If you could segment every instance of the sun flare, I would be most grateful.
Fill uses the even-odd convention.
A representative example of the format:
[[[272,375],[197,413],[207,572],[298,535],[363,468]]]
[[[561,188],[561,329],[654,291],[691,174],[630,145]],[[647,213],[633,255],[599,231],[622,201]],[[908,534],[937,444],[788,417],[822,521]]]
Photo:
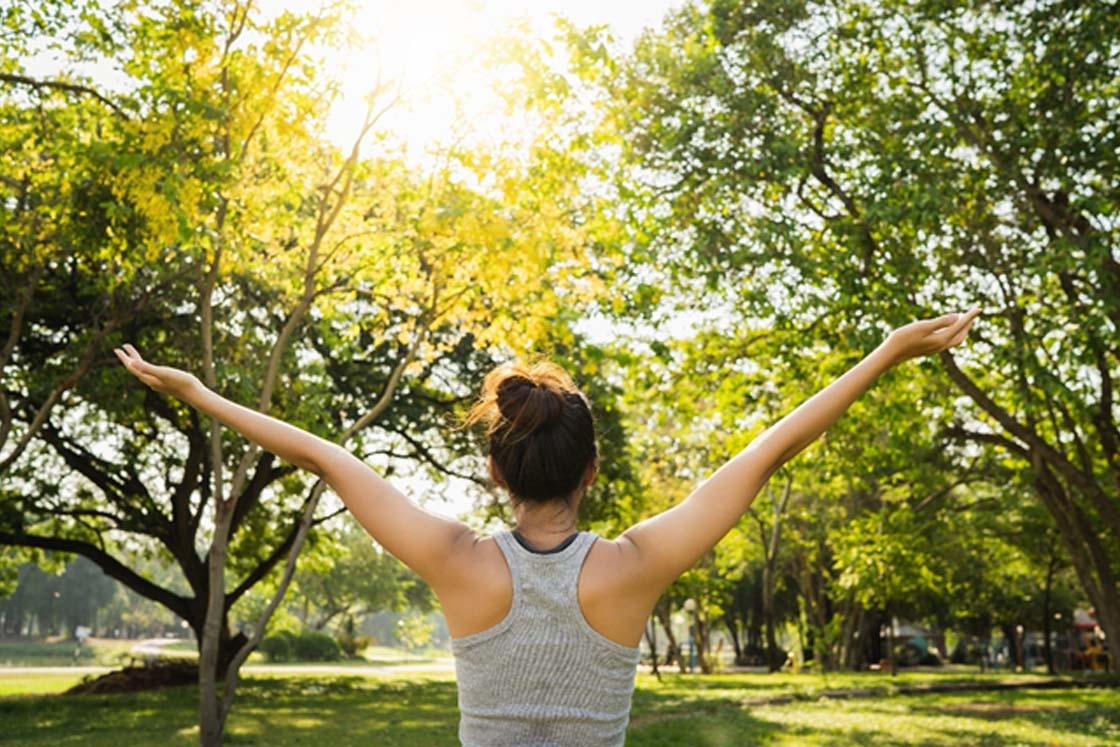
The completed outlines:
[[[418,154],[440,143],[467,136],[485,139],[517,137],[516,125],[498,115],[502,103],[496,91],[497,73],[485,63],[490,52],[520,32],[546,35],[559,14],[581,25],[607,24],[621,41],[633,37],[644,27],[656,24],[669,8],[679,3],[672,0],[648,0],[611,3],[588,0],[365,0],[359,3],[350,28],[363,40],[352,49],[325,53],[323,62],[342,83],[342,98],[330,115],[330,134],[337,143],[348,144],[358,129],[365,110],[365,96],[380,82],[391,82],[402,98],[385,115],[381,125]],[[286,0],[284,6],[296,11],[313,12],[321,5],[317,0]]]

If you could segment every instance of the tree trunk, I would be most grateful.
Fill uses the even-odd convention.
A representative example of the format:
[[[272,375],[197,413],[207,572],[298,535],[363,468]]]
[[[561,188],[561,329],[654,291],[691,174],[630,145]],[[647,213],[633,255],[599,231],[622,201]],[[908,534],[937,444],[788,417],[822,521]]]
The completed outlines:
[[[714,665],[709,656],[710,640],[710,627],[700,614],[699,610],[695,610],[691,613],[692,621],[692,645],[698,667],[703,674],[712,674],[714,670]]]
[[[228,545],[228,532],[232,516],[231,503],[223,502],[217,505],[215,531],[208,558],[209,568],[209,586],[205,619],[200,640],[199,679],[199,703],[200,747],[221,747],[224,730],[223,708],[218,691],[219,677],[227,674],[224,669],[220,671],[220,654],[222,639],[226,638],[225,595],[224,575],[226,568]]]
[[[1051,542],[1051,550],[1044,587],[1043,602],[1043,618],[1042,622],[1044,655],[1048,674],[1052,675],[1056,674],[1051,640],[1052,630],[1052,590],[1053,578],[1057,564],[1057,555]]]
[[[654,614],[666,634],[668,641],[664,662],[667,667],[676,661],[683,672],[687,666],[681,655],[681,650],[673,632],[669,607],[667,600],[663,597],[657,604],[654,610]]]
[[[765,529],[760,520],[760,525],[763,535],[765,554],[762,583],[762,607],[766,636],[768,668],[772,672],[780,671],[785,659],[779,650],[776,638],[776,621],[773,607],[774,581],[781,536],[781,519],[788,504],[792,489],[792,478],[787,477],[781,497],[774,506],[774,518],[769,538],[766,537]]]
[[[882,659],[882,651],[880,627],[881,620],[878,614],[856,605],[845,617],[842,647],[840,655],[840,663],[843,668],[854,671],[865,670],[868,663],[879,663]]]
[[[888,649],[887,653],[888,667],[892,677],[897,675],[898,668],[895,648],[894,627],[894,619],[888,610],[884,610],[883,618],[887,621],[888,628],[887,645]]]
[[[651,673],[660,680],[659,664],[659,660],[657,648],[656,623],[656,619],[651,617],[647,624],[644,635],[649,646],[650,652]]]
[[[1007,667],[1009,671],[1014,671],[1018,669],[1022,662],[1021,637],[1016,630],[1016,626],[1009,624],[1005,624],[1000,627],[1007,645],[1008,655]]]
[[[868,612],[866,629],[868,638],[866,648],[867,660],[872,663],[879,664],[883,659],[882,616],[876,612],[874,613]]]
[[[732,611],[729,610],[725,612],[723,617],[724,625],[731,639],[734,652],[734,660],[737,665],[744,664],[743,648],[741,641],[740,627],[738,619]]]

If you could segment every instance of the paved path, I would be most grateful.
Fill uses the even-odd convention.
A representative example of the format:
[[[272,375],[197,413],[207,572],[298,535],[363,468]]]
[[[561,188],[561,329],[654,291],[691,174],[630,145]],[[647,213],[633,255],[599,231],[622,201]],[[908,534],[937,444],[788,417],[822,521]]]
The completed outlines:
[[[246,665],[241,668],[242,674],[289,674],[379,676],[410,673],[452,673],[454,669],[453,659],[434,661],[385,665],[365,665],[299,664],[285,665],[281,664]],[[23,674],[103,674],[120,668],[107,666],[53,666],[31,667],[0,667],[0,680],[6,675]]]
[[[298,664],[246,664],[241,669],[242,674],[307,674],[373,676],[412,673],[449,673],[454,671],[454,660],[450,657],[433,660],[411,661],[404,657],[398,663],[386,664],[338,664],[320,663]],[[112,666],[43,666],[39,667],[0,667],[0,679],[6,674],[101,674],[121,668]],[[153,638],[139,641],[129,650],[129,654],[139,660],[164,656],[169,654],[189,656],[188,652],[166,652],[165,647],[183,641],[176,638]]]

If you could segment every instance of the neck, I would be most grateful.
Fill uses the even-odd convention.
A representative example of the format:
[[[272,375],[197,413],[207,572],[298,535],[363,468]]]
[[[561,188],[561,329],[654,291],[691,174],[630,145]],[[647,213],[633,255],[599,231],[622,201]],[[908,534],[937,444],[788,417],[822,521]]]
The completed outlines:
[[[547,549],[555,546],[577,530],[577,515],[578,503],[570,504],[561,498],[544,503],[531,503],[523,500],[514,507],[514,515],[516,522],[515,529],[529,544],[538,549]]]

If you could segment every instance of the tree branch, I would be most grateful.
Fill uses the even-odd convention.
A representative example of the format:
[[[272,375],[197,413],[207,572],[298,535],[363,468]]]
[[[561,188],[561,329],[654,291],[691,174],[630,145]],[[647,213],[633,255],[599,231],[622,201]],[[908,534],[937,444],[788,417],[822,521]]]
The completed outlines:
[[[130,116],[115,102],[91,87],[85,85],[55,80],[42,80],[11,73],[0,73],[0,82],[3,82],[30,87],[34,89],[50,89],[90,96],[106,105],[125,120],[131,120]]]
[[[1035,461],[1040,461],[1052,467],[1073,486],[1087,498],[1100,513],[1101,517],[1111,528],[1114,534],[1120,536],[1120,508],[1105,494],[1093,475],[1084,473],[1063,454],[1048,443],[1033,429],[1022,423],[993,400],[957,366],[951,351],[942,351],[940,359],[950,377],[964,393],[1001,425],[1006,431],[1026,445]]]
[[[104,572],[141,596],[161,604],[184,619],[189,619],[189,600],[174,593],[158,585],[139,575],[103,550],[89,543],[77,540],[53,537],[45,537],[29,534],[0,531],[0,545],[5,545],[36,548],[55,552],[74,553],[87,558],[99,566]]]

